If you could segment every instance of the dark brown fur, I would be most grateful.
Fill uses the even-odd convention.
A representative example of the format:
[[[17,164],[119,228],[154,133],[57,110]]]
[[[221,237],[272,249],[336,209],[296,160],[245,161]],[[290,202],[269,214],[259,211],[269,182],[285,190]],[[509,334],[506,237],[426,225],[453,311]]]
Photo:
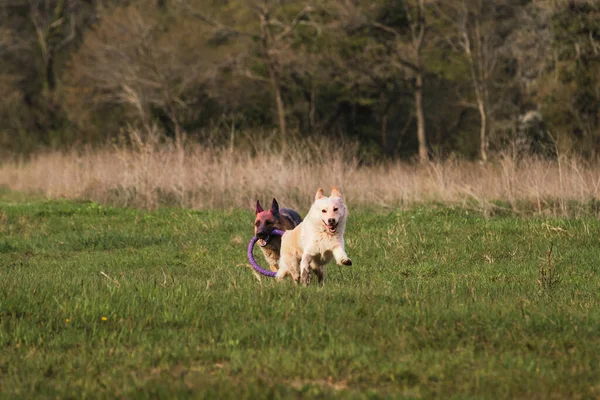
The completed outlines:
[[[279,264],[281,241],[281,236],[271,234],[274,229],[284,230],[290,230],[295,228],[302,220],[298,213],[291,209],[283,208],[279,208],[277,201],[274,198],[270,209],[265,211],[257,199],[256,208],[255,226],[254,233],[259,239],[259,244],[265,258],[269,265],[271,271],[277,271]]]

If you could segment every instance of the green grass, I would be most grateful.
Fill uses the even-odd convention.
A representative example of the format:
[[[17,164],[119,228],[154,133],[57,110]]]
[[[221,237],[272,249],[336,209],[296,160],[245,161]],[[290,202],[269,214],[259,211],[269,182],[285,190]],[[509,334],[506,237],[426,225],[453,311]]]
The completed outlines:
[[[253,214],[250,210],[204,211],[165,209],[151,212],[102,206],[91,202],[49,201],[3,192],[0,196],[0,398],[231,398],[240,399],[309,397],[314,398],[576,398],[600,396],[600,278],[599,220],[593,219],[523,219],[509,216],[486,218],[471,212],[436,206],[389,212],[355,209],[351,214],[346,233],[347,250],[354,263],[353,267],[327,266],[325,287],[304,288],[263,278],[260,283],[247,266],[245,248],[251,236]],[[548,267],[547,253],[552,245],[553,282],[540,281],[540,267]]]

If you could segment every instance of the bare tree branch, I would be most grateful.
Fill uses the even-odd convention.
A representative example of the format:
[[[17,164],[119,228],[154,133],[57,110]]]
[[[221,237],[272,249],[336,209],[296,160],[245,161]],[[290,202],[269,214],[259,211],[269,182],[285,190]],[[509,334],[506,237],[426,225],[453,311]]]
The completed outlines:
[[[277,41],[281,40],[291,33],[298,25],[302,18],[307,17],[310,13],[310,12],[314,11],[314,7],[307,6],[297,14],[293,19],[290,24],[287,24],[282,32],[275,37],[276,42]]]
[[[186,0],[177,0],[177,4],[181,5],[188,13],[194,17],[199,19],[208,25],[213,27],[218,30],[228,32],[232,34],[237,35],[251,37],[255,38],[257,35],[241,30],[237,29],[227,25],[222,24],[221,22],[206,15],[190,6]]]

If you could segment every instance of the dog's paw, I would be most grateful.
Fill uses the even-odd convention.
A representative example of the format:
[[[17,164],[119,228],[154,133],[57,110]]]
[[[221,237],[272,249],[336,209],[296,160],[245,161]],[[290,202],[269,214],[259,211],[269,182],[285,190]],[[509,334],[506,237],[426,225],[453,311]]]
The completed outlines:
[[[341,264],[347,266],[352,266],[352,260],[348,258],[345,258],[341,260]]]
[[[278,282],[280,282],[284,280],[286,274],[281,270],[279,270],[275,276],[275,280]]]

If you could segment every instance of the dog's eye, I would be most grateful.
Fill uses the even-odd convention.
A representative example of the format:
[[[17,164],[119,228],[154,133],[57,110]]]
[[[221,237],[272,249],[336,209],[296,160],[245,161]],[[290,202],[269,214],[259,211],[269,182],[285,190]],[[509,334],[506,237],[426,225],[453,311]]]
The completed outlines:
[[[256,225],[257,227],[260,225],[260,221],[256,221],[255,223],[255,227]]]
[[[327,211],[328,210],[324,209],[323,208],[322,213],[326,213]]]
[[[272,223],[272,221],[268,220],[264,223],[267,225],[271,225]]]
[[[337,212],[338,210],[338,208],[336,207],[332,209],[334,210],[332,211]]]

